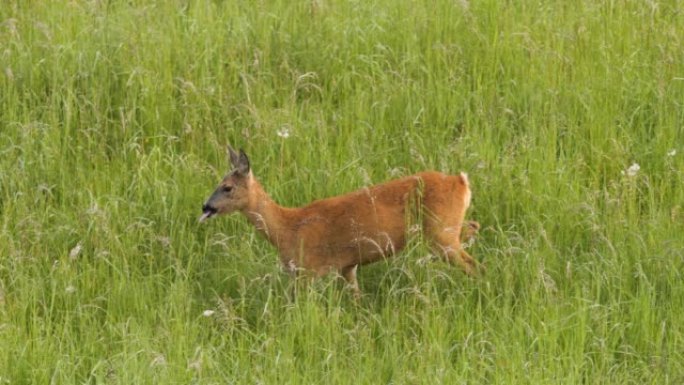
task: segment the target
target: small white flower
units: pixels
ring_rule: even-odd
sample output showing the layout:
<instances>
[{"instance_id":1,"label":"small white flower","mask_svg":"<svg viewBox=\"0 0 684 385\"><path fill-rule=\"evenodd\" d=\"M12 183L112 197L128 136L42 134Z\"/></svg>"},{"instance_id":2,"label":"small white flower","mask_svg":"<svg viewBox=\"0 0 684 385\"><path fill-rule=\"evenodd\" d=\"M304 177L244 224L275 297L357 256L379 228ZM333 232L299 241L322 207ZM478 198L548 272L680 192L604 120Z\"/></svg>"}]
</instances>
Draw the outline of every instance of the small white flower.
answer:
<instances>
[{"instance_id":1,"label":"small white flower","mask_svg":"<svg viewBox=\"0 0 684 385\"><path fill-rule=\"evenodd\" d=\"M290 131L288 127L287 126L283 126L282 128L277 131L277 135L282 138L286 140L289 136L290 138Z\"/></svg>"},{"instance_id":2,"label":"small white flower","mask_svg":"<svg viewBox=\"0 0 684 385\"><path fill-rule=\"evenodd\" d=\"M164 355L162 354L157 354L152 361L150 365L152 367L161 367L166 366L167 362Z\"/></svg>"},{"instance_id":3,"label":"small white flower","mask_svg":"<svg viewBox=\"0 0 684 385\"><path fill-rule=\"evenodd\" d=\"M407 232L410 234L416 234L420 232L421 231L421 227L419 224L415 224L415 225L410 226Z\"/></svg>"},{"instance_id":4,"label":"small white flower","mask_svg":"<svg viewBox=\"0 0 684 385\"><path fill-rule=\"evenodd\" d=\"M188 363L188 369L192 369L196 371L200 371L202 367L201 359L199 359Z\"/></svg>"},{"instance_id":5,"label":"small white flower","mask_svg":"<svg viewBox=\"0 0 684 385\"><path fill-rule=\"evenodd\" d=\"M169 237L161 236L157 236L156 238L163 247L168 248L171 244L171 240Z\"/></svg>"},{"instance_id":6,"label":"small white flower","mask_svg":"<svg viewBox=\"0 0 684 385\"><path fill-rule=\"evenodd\" d=\"M205 317L209 317L212 316L215 312L214 310L206 310L201 314Z\"/></svg>"},{"instance_id":7,"label":"small white flower","mask_svg":"<svg viewBox=\"0 0 684 385\"><path fill-rule=\"evenodd\" d=\"M416 265L421 266L423 266L430 262L433 259L431 255L430 256L429 254L425 256L416 260Z\"/></svg>"},{"instance_id":8,"label":"small white flower","mask_svg":"<svg viewBox=\"0 0 684 385\"><path fill-rule=\"evenodd\" d=\"M627 175L628 177L632 177L636 176L640 169L640 168L639 164L635 163L634 163L624 171L622 171L623 176L624 175Z\"/></svg>"},{"instance_id":9,"label":"small white flower","mask_svg":"<svg viewBox=\"0 0 684 385\"><path fill-rule=\"evenodd\" d=\"M77 289L74 286L70 285L66 287L65 290L66 293L69 294L75 293Z\"/></svg>"},{"instance_id":10,"label":"small white flower","mask_svg":"<svg viewBox=\"0 0 684 385\"><path fill-rule=\"evenodd\" d=\"M73 260L77 258L80 253L82 249L82 247L81 243L79 243L73 248L72 248L69 254L69 258Z\"/></svg>"},{"instance_id":11,"label":"small white flower","mask_svg":"<svg viewBox=\"0 0 684 385\"><path fill-rule=\"evenodd\" d=\"M671 157L675 156L677 152L676 149L671 149L671 150L667 152L667 156L670 157Z\"/></svg>"}]
</instances>

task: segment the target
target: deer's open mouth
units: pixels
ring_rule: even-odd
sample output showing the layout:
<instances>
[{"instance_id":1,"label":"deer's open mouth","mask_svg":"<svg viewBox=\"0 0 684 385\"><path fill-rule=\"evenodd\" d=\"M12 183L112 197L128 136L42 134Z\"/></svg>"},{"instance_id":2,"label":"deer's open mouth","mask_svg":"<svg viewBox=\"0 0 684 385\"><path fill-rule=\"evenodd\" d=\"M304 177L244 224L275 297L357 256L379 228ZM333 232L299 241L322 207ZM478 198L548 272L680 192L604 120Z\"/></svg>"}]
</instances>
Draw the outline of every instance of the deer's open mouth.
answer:
<instances>
[{"instance_id":1,"label":"deer's open mouth","mask_svg":"<svg viewBox=\"0 0 684 385\"><path fill-rule=\"evenodd\" d=\"M198 222L203 222L213 216L217 213L217 209L214 208L206 205L203 208L203 213L199 219Z\"/></svg>"}]
</instances>

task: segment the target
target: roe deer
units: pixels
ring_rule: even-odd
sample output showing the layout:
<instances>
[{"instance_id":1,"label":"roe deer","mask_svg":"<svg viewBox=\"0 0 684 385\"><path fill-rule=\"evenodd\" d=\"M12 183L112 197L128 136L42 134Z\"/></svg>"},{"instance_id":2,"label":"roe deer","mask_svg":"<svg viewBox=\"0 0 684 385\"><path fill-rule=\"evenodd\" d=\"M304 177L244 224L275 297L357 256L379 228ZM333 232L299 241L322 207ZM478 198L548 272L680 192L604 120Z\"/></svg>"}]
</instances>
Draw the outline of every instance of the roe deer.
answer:
<instances>
[{"instance_id":1,"label":"roe deer","mask_svg":"<svg viewBox=\"0 0 684 385\"><path fill-rule=\"evenodd\" d=\"M374 262L391 256L405 246L410 227L414 224L421 226L423 235L429 240L435 250L450 262L460 265L468 275L475 274L477 263L462 247L460 236L465 214L472 198L466 173L454 176L435 172L424 172L358 190L344 195L315 201L301 208L285 208L273 201L252 174L248 157L241 149L239 153L228 147L233 168L225 177L203 206L200 222L218 214L226 214L239 211L278 249L281 262L285 269L294 275L301 271L313 276L321 276L336 269L351 286L355 299L361 295L355 273L359 265ZM479 228L478 222L468 222L464 240L473 235Z\"/></svg>"}]
</instances>

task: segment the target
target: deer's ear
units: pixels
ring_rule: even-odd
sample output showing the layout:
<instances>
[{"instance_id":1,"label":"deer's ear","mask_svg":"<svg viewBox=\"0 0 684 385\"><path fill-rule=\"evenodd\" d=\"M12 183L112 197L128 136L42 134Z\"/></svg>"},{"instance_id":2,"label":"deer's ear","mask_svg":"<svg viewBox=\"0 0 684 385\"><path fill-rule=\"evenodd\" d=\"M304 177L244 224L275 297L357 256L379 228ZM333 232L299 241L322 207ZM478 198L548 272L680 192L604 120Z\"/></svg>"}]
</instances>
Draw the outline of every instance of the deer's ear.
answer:
<instances>
[{"instance_id":1,"label":"deer's ear","mask_svg":"<svg viewBox=\"0 0 684 385\"><path fill-rule=\"evenodd\" d=\"M240 155L229 145L228 144L227 149L229 153L231 163L233 167L233 168L237 168L239 163L240 157Z\"/></svg>"},{"instance_id":2,"label":"deer's ear","mask_svg":"<svg viewBox=\"0 0 684 385\"><path fill-rule=\"evenodd\" d=\"M245 152L241 149L240 148L240 153L236 164L235 162L234 165L239 174L244 175L245 175L249 174L250 170L250 165L249 160Z\"/></svg>"}]
</instances>

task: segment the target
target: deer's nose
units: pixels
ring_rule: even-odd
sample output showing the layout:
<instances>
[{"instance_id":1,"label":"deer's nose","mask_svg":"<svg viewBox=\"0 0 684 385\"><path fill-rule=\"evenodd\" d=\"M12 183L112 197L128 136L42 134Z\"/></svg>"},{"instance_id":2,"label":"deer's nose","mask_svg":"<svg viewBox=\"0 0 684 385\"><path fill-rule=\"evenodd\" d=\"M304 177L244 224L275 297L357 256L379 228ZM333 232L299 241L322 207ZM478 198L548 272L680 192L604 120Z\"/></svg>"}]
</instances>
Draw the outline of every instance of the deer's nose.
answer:
<instances>
[{"instance_id":1,"label":"deer's nose","mask_svg":"<svg viewBox=\"0 0 684 385\"><path fill-rule=\"evenodd\" d=\"M209 213L214 214L217 212L217 209L208 204L204 204L202 207L202 211L205 213Z\"/></svg>"}]
</instances>

